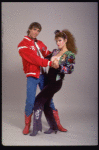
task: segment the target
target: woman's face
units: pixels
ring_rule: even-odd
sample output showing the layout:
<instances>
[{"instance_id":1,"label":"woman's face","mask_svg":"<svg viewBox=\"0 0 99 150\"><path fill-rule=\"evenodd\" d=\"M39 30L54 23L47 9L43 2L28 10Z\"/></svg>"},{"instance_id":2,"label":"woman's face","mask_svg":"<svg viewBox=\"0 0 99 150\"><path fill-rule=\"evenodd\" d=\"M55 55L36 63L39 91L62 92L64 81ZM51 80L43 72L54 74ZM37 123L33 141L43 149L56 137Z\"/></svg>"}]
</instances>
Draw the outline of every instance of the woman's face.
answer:
<instances>
[{"instance_id":1,"label":"woman's face","mask_svg":"<svg viewBox=\"0 0 99 150\"><path fill-rule=\"evenodd\" d=\"M59 37L56 39L56 43L59 49L61 49L65 47L66 47L66 45L67 39L64 40L63 38Z\"/></svg>"}]
</instances>

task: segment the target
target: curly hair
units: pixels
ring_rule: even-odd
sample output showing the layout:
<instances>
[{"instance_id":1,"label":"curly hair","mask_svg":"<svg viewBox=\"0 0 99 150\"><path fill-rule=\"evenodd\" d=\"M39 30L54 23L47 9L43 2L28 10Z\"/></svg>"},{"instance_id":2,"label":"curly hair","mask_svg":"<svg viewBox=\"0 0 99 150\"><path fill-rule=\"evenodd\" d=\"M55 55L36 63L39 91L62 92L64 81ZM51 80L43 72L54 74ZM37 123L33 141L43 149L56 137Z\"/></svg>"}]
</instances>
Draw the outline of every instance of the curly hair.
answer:
<instances>
[{"instance_id":1,"label":"curly hair","mask_svg":"<svg viewBox=\"0 0 99 150\"><path fill-rule=\"evenodd\" d=\"M53 33L55 33L55 38L56 40L59 36L60 37L64 39L67 39L67 44L66 42L67 49L75 54L77 54L77 49L74 36L70 33L71 32L66 29L65 29L61 31L57 30Z\"/></svg>"}]
</instances>

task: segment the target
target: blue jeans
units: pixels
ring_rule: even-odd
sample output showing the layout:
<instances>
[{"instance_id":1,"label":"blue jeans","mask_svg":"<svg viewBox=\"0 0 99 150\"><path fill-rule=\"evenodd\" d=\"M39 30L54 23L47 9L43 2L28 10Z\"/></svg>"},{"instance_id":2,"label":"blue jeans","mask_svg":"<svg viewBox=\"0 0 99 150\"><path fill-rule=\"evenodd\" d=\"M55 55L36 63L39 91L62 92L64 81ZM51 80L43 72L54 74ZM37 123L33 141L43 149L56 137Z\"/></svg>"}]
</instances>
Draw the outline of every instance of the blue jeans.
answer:
<instances>
[{"instance_id":1,"label":"blue jeans","mask_svg":"<svg viewBox=\"0 0 99 150\"><path fill-rule=\"evenodd\" d=\"M29 77L27 77L27 96L26 101L25 112L26 116L30 116L28 115L32 114L35 101L36 92L37 86L38 84L40 88L41 91L47 83L47 78L45 77L46 76L41 74L39 78ZM50 105L50 107L54 110L56 110L53 102L53 100L52 98Z\"/></svg>"}]
</instances>

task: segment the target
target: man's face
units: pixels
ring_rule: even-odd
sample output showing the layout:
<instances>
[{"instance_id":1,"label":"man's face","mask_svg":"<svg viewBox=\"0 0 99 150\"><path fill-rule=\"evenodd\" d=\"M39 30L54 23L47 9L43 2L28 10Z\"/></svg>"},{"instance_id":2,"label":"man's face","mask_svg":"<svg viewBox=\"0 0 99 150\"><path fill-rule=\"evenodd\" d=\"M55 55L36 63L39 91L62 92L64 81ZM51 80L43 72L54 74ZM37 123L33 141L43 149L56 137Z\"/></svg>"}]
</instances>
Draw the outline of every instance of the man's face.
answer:
<instances>
[{"instance_id":1,"label":"man's face","mask_svg":"<svg viewBox=\"0 0 99 150\"><path fill-rule=\"evenodd\" d=\"M36 38L40 32L40 30L39 29L34 27L33 29L29 29L30 32L29 35L31 38Z\"/></svg>"}]
</instances>

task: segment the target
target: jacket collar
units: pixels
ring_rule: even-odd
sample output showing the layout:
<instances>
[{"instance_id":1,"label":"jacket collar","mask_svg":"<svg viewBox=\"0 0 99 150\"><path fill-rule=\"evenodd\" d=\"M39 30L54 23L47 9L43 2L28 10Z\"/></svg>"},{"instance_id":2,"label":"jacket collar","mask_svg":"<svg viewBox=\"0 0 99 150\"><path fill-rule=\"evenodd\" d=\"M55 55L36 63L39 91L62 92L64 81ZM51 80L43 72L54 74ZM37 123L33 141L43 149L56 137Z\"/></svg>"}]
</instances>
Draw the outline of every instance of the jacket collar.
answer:
<instances>
[{"instance_id":1,"label":"jacket collar","mask_svg":"<svg viewBox=\"0 0 99 150\"><path fill-rule=\"evenodd\" d=\"M28 36L25 36L23 37L29 41L32 41L37 42L37 39L36 38L32 39Z\"/></svg>"}]
</instances>

